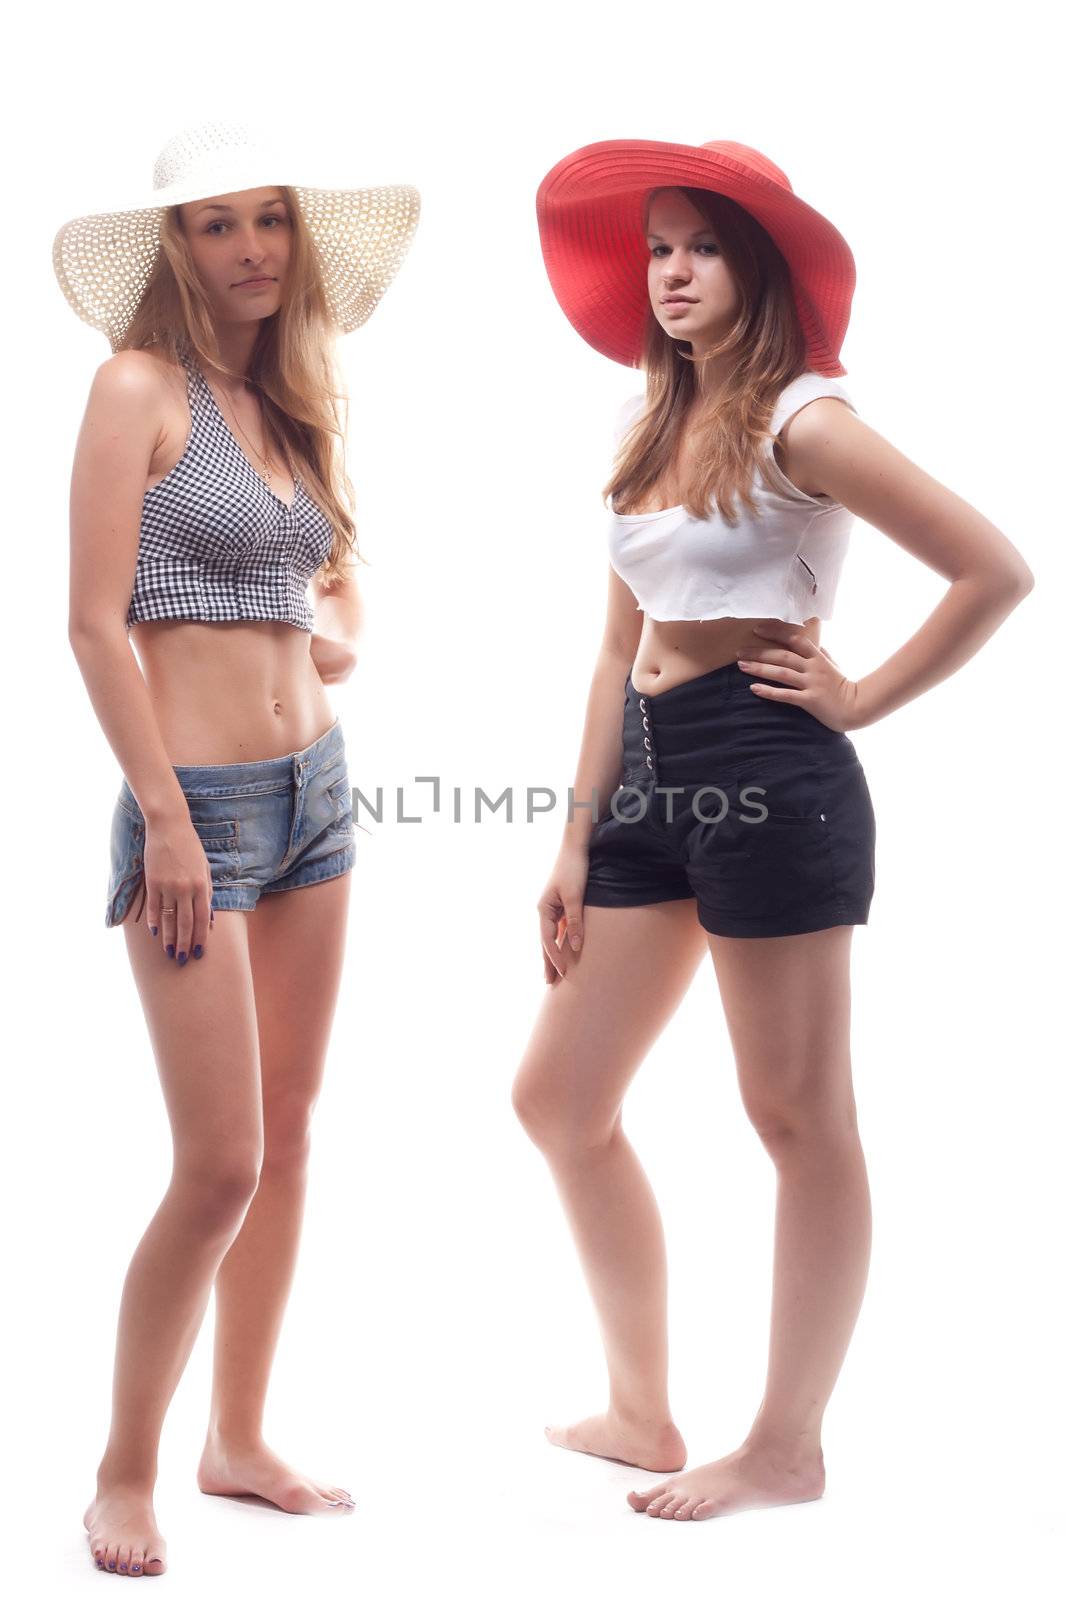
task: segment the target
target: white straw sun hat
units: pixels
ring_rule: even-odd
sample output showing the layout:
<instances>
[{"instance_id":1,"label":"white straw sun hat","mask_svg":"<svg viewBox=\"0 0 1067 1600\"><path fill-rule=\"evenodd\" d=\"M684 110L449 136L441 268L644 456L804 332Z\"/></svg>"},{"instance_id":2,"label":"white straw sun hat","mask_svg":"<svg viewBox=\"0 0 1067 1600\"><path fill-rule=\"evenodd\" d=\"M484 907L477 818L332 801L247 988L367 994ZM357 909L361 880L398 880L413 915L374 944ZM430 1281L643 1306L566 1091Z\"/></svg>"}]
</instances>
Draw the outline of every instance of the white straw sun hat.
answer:
<instances>
[{"instance_id":1,"label":"white straw sun hat","mask_svg":"<svg viewBox=\"0 0 1067 1600\"><path fill-rule=\"evenodd\" d=\"M403 261L417 228L420 200L417 189L408 185L362 188L310 188L295 183L291 157L243 124L211 121L182 131L166 144L155 162L152 193L124 209L80 216L62 225L53 243L53 266L63 293L78 317L106 334L114 353L125 335L149 279L160 248L160 226L166 207L213 195L281 184L294 188L307 229L316 248L330 314L340 334L352 331L368 319Z\"/></svg>"}]
</instances>

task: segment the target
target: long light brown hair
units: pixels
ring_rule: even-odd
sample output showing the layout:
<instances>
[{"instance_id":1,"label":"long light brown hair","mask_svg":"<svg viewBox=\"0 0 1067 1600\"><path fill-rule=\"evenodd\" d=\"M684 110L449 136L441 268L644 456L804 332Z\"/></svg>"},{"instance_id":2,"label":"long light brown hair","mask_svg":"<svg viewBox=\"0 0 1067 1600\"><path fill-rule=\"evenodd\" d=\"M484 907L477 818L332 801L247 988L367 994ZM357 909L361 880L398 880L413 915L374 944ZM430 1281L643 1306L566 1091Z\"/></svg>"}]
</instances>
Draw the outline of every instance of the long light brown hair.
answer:
<instances>
[{"instance_id":1,"label":"long light brown hair","mask_svg":"<svg viewBox=\"0 0 1067 1600\"><path fill-rule=\"evenodd\" d=\"M222 359L209 303L191 255L177 206L167 207L161 223L161 246L143 295L120 349L156 349L174 363L190 352L238 381L245 377L260 398L266 433L294 470L299 468L308 491L333 526L334 537L330 555L317 576L325 583L348 576L355 561L367 563L358 550L354 517L354 493L345 469L344 431L347 426L348 401L339 381L325 291L315 251L293 189L279 185L289 216L293 236L282 300L277 313L262 319L246 375L233 370Z\"/></svg>"},{"instance_id":2,"label":"long light brown hair","mask_svg":"<svg viewBox=\"0 0 1067 1600\"><path fill-rule=\"evenodd\" d=\"M649 304L640 365L646 376L646 407L621 442L610 481L603 492L620 514L650 498L661 480L669 484L684 435L690 431L689 447L695 462L687 484L686 507L697 519L710 516L712 500L730 527L738 523L737 498L754 514L758 513L751 487L757 470L767 482L763 458L771 437L770 420L781 389L807 369L806 346L793 299L788 264L767 232L745 209L727 197L699 188L681 187L682 192L715 230L717 242L735 283L740 304L733 325L708 354L736 356L734 367L713 401L702 398L690 342L669 338ZM643 221L647 230L649 209L658 189L646 196Z\"/></svg>"}]
</instances>

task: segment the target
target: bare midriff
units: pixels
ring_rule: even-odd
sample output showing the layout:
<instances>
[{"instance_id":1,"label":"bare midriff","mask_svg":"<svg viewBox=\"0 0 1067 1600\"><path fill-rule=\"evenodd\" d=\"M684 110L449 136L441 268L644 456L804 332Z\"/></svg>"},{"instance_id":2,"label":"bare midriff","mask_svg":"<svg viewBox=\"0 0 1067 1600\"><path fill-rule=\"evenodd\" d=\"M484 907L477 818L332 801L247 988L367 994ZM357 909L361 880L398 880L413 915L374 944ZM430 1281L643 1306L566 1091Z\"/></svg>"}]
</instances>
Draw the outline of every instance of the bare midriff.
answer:
<instances>
[{"instance_id":1,"label":"bare midriff","mask_svg":"<svg viewBox=\"0 0 1067 1600\"><path fill-rule=\"evenodd\" d=\"M727 664L735 664L739 654L746 657L762 650L777 648L773 641L752 631L757 623L768 622L780 629L791 626L774 619L720 617L703 621L659 621L646 616L631 674L633 685L639 694L653 696ZM817 644L820 638L821 620L815 617L792 627L792 631L805 633Z\"/></svg>"},{"instance_id":2,"label":"bare midriff","mask_svg":"<svg viewBox=\"0 0 1067 1600\"><path fill-rule=\"evenodd\" d=\"M310 634L287 623L270 621L212 622L168 620L143 622L131 628L129 636L141 665L163 742L172 765L225 764L267 759L305 748L327 731L335 719L326 690L310 655Z\"/></svg>"}]
</instances>

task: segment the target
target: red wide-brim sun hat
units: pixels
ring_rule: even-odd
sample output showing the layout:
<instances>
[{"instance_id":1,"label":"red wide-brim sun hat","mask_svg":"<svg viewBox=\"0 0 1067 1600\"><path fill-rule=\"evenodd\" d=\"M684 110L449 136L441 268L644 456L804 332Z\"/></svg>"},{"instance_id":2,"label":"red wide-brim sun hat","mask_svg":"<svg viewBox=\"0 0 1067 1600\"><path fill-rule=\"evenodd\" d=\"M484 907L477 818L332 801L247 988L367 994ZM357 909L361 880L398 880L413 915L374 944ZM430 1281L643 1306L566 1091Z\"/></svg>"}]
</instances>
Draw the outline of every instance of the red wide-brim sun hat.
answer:
<instances>
[{"instance_id":1,"label":"red wide-brim sun hat","mask_svg":"<svg viewBox=\"0 0 1067 1600\"><path fill-rule=\"evenodd\" d=\"M695 146L647 140L608 140L585 146L560 160L538 186L536 207L541 246L551 286L563 311L582 337L602 354L629 367L639 366L650 305L648 286L648 248L643 229L643 201L652 188L682 186L712 190L737 202L764 227L788 263L797 313L806 342L810 369L829 377L847 373L838 356L849 321L856 274L853 255L845 239L829 221L795 194L785 173L759 151L737 142L718 140Z\"/></svg>"}]
</instances>

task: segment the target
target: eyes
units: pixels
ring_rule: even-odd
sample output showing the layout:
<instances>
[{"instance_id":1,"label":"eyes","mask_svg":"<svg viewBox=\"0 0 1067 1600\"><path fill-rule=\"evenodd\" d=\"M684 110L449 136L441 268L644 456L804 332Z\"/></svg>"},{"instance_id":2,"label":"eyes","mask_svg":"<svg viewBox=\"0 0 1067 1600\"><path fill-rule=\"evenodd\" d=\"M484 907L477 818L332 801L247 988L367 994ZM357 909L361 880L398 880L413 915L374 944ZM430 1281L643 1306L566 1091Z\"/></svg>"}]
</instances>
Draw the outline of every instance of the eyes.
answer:
<instances>
[{"instance_id":1,"label":"eyes","mask_svg":"<svg viewBox=\"0 0 1067 1600\"><path fill-rule=\"evenodd\" d=\"M283 226L287 221L287 217L276 214L268 214L260 219L261 223L276 223ZM205 228L205 234L212 235L215 229L228 227L230 225L220 219L216 219ZM272 228L267 231L277 231Z\"/></svg>"},{"instance_id":2,"label":"eyes","mask_svg":"<svg viewBox=\"0 0 1067 1600\"><path fill-rule=\"evenodd\" d=\"M720 254L718 246L709 242L705 242L695 247L699 250L709 250L716 254ZM664 250L668 250L670 247L664 244L654 246L650 247L650 253L653 257L657 257L659 251Z\"/></svg>"}]
</instances>

